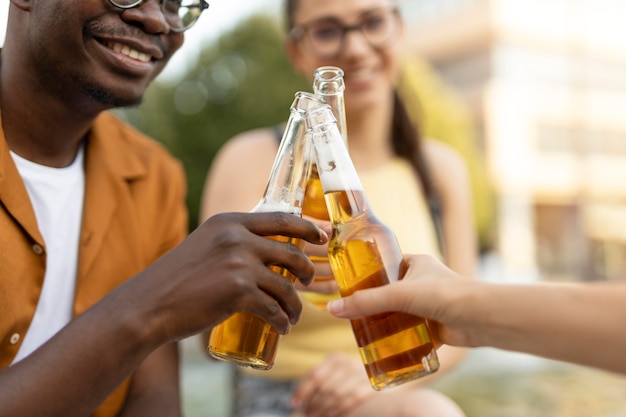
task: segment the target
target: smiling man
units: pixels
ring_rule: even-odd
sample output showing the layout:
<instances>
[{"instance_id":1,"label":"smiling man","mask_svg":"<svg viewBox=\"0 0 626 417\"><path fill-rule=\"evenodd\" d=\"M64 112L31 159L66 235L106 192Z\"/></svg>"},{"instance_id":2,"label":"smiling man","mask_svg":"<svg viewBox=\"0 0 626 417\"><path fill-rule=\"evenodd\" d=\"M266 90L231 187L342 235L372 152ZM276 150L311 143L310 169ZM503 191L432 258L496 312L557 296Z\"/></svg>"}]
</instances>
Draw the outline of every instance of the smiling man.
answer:
<instances>
[{"instance_id":1,"label":"smiling man","mask_svg":"<svg viewBox=\"0 0 626 417\"><path fill-rule=\"evenodd\" d=\"M139 103L145 90L183 43L183 34L209 5L203 0L11 0L5 45L0 56L0 368L0 416L181 416L176 341L214 326L236 311L250 311L262 317L284 334L299 317L302 306L292 285L265 265L284 265L306 284L312 279L313 265L296 246L263 238L268 235L286 235L321 244L328 240L326 234L310 222L282 213L215 215L185 239L187 222L184 200L186 187L182 167L163 147L120 121L106 110Z\"/></svg>"}]
</instances>

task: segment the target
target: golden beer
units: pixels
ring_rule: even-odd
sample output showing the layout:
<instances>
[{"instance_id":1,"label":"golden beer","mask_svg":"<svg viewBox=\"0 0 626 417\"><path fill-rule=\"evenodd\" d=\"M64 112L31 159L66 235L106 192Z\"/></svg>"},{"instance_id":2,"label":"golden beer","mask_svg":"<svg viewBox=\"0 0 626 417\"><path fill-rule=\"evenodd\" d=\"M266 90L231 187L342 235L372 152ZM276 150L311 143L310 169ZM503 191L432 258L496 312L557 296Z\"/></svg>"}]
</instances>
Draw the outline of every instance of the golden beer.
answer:
<instances>
[{"instance_id":1,"label":"golden beer","mask_svg":"<svg viewBox=\"0 0 626 417\"><path fill-rule=\"evenodd\" d=\"M337 122L338 128L346 145L347 143L347 132L344 97L345 84L343 70L335 66L324 66L316 68L314 74L313 89L317 97L321 98L323 102L329 106ZM306 188L302 209L302 215L322 220L330 220L324 197L324 193L316 165L313 164ZM327 294L308 291L300 291L302 297L321 309L325 309L328 302L341 296L338 292ZM313 256L309 258L315 263L328 263L328 256ZM332 275L323 276L317 275L315 281L327 281L335 279Z\"/></svg>"},{"instance_id":2,"label":"golden beer","mask_svg":"<svg viewBox=\"0 0 626 417\"><path fill-rule=\"evenodd\" d=\"M312 164L311 171L306 187L302 208L302 215L322 220L330 220L324 196L324 193L316 166ZM341 297L339 293L326 294L307 291L300 291L301 297L321 309L325 309L328 302L332 300ZM315 263L328 262L328 256L314 256L312 255L308 257ZM331 275L329 276L315 276L316 281L332 280L335 278Z\"/></svg>"},{"instance_id":3,"label":"golden beer","mask_svg":"<svg viewBox=\"0 0 626 417\"><path fill-rule=\"evenodd\" d=\"M302 206L302 215L307 216L322 220L330 220L322 186L316 166L312 164L310 175L306 186L304 198Z\"/></svg>"},{"instance_id":4,"label":"golden beer","mask_svg":"<svg viewBox=\"0 0 626 417\"><path fill-rule=\"evenodd\" d=\"M407 268L394 233L377 219L369 205L361 183L347 150L330 109L322 106L307 113L305 121L314 146L317 167L325 195L326 204L333 228L328 251L330 265L342 296L348 296L359 290L388 284L402 278ZM362 359L371 384L378 391L436 372L439 366L437 355L425 319L403 313L389 312L350 321Z\"/></svg>"},{"instance_id":5,"label":"golden beer","mask_svg":"<svg viewBox=\"0 0 626 417\"><path fill-rule=\"evenodd\" d=\"M326 199L337 228L329 245L329 256L331 265L342 296L347 296L359 290L388 284L401 278L407 270L394 234L369 211L362 191L335 191L326 193ZM378 390L397 385L435 372L439 366L435 348L424 319L419 317L403 313L392 312L379 314L351 321L353 330L367 374L373 387Z\"/></svg>"},{"instance_id":6,"label":"golden beer","mask_svg":"<svg viewBox=\"0 0 626 417\"><path fill-rule=\"evenodd\" d=\"M239 365L260 369L269 369L273 366L280 335L272 326L256 315L246 312L239 312L234 314L213 329L209 338L208 351L214 358L230 362L235 362ZM292 243L302 249L304 242L298 239L279 236L267 237L277 241ZM287 269L276 266L268 267L293 282L295 278Z\"/></svg>"},{"instance_id":7,"label":"golden beer","mask_svg":"<svg viewBox=\"0 0 626 417\"><path fill-rule=\"evenodd\" d=\"M306 111L322 104L321 100L309 93L298 91L290 109L290 114L269 177L263 197L250 212L283 212L301 217L304 195L312 163L310 155L310 142L306 134L303 117ZM273 366L279 338L279 334L271 325L252 313L239 311L214 328L210 335L207 349L212 357L240 365L260 369L269 369ZM268 238L281 242L288 242L303 250L304 242L299 239L279 236L272 236ZM293 283L296 279L287 269L277 266L267 266L272 270Z\"/></svg>"}]
</instances>

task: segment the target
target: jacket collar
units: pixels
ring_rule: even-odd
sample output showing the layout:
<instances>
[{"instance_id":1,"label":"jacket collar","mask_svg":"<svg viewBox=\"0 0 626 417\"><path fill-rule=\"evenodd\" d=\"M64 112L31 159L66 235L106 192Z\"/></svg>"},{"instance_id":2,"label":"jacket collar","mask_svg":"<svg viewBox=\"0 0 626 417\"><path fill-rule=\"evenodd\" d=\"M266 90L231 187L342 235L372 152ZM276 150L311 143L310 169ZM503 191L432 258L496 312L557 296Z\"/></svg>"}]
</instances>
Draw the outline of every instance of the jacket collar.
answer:
<instances>
[{"instance_id":1,"label":"jacket collar","mask_svg":"<svg viewBox=\"0 0 626 417\"><path fill-rule=\"evenodd\" d=\"M130 143L126 128L117 119L112 113L104 112L98 116L87 139L87 152L86 173L97 170L88 169L92 163L105 170L121 180L135 180L144 177L147 171L143 163ZM90 154L98 158L89 158Z\"/></svg>"},{"instance_id":2,"label":"jacket collar","mask_svg":"<svg viewBox=\"0 0 626 417\"><path fill-rule=\"evenodd\" d=\"M84 213L91 213L83 219L81 242L91 247L98 246L115 211L119 198L127 187L128 182L140 179L146 175L146 168L130 143L124 127L112 114L105 112L98 116L87 139L85 164L86 186ZM38 229L35 214L23 181L9 152L9 148L4 135L4 131L0 128L0 202L15 219L36 242L43 245L43 239ZM95 245L91 244L95 237ZM0 127L2 122L0 115Z\"/></svg>"},{"instance_id":3,"label":"jacket collar","mask_svg":"<svg viewBox=\"0 0 626 417\"><path fill-rule=\"evenodd\" d=\"M147 175L147 170L140 158L135 147L133 147L128 136L128 128L118 121L112 114L104 113L97 118L87 139L85 166L86 181L85 200L83 212L83 222L81 230L79 271L79 277L86 277L94 260L99 254L114 216L123 201L127 201L131 193L130 184L135 181L139 181Z\"/></svg>"},{"instance_id":4,"label":"jacket collar","mask_svg":"<svg viewBox=\"0 0 626 417\"><path fill-rule=\"evenodd\" d=\"M44 245L43 237L39 231L34 210L30 201L25 185L12 157L2 127L2 119L0 113L0 205L4 206L8 213L17 221L37 244Z\"/></svg>"}]
</instances>

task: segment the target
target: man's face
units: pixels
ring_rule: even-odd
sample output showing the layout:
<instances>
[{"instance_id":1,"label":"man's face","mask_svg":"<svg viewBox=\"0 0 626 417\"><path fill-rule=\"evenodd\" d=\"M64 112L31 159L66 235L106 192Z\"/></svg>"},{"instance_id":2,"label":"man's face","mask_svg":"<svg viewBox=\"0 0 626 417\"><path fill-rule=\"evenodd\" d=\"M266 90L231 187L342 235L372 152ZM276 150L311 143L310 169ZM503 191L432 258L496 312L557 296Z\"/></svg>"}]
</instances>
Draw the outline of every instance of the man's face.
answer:
<instances>
[{"instance_id":1,"label":"man's face","mask_svg":"<svg viewBox=\"0 0 626 417\"><path fill-rule=\"evenodd\" d=\"M68 100L75 100L80 104L86 97L93 103L107 108L139 103L148 85L162 70L174 52L180 48L184 39L183 34L170 31L161 12L159 0L147 0L136 8L123 10L115 7L107 0L31 0L28 34L29 40L25 46L29 49L33 60L33 67L39 69L37 79L41 81L45 90L53 89Z\"/></svg>"}]
</instances>

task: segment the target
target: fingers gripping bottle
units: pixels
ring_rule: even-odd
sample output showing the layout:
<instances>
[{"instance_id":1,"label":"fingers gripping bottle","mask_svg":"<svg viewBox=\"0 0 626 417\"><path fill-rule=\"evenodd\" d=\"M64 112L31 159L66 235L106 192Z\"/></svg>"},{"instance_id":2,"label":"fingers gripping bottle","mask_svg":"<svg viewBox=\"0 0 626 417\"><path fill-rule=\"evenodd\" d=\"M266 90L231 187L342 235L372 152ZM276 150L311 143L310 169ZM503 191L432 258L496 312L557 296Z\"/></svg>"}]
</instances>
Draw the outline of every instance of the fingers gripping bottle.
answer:
<instances>
[{"instance_id":1,"label":"fingers gripping bottle","mask_svg":"<svg viewBox=\"0 0 626 417\"><path fill-rule=\"evenodd\" d=\"M292 105L289 119L278 150L263 197L251 212L285 212L300 216L306 183L311 165L311 148L303 121L303 114L308 109L322 104L313 94L298 92ZM273 366L279 338L278 332L269 324L254 314L247 312L237 312L211 330L208 346L208 352L214 358L244 366L260 369L269 369ZM295 279L287 269L276 266L268 267L293 282ZM281 236L268 237L283 242L289 242L301 248L304 244L298 239L293 239Z\"/></svg>"},{"instance_id":2,"label":"fingers gripping bottle","mask_svg":"<svg viewBox=\"0 0 626 417\"><path fill-rule=\"evenodd\" d=\"M370 208L362 186L329 108L324 106L307 113L305 120L312 143L330 217L333 227L333 232L329 244L329 261L342 296L347 296L359 290L388 284L402 278L407 268L394 233L378 220ZM427 324L423 318L403 313L389 312L350 321L370 383L378 391L436 372L439 366L437 355Z\"/></svg>"},{"instance_id":3,"label":"fingers gripping bottle","mask_svg":"<svg viewBox=\"0 0 626 417\"><path fill-rule=\"evenodd\" d=\"M347 135L344 96L345 85L343 77L344 73L341 68L333 66L324 66L316 69L314 73L313 90L315 95L331 108L344 141L347 146ZM306 188L302 211L302 215L323 220L329 220L328 213L320 180L316 165L312 164L310 175ZM328 301L338 298L340 294L324 294L305 291L300 293L303 299L324 310ZM310 256L311 261L320 263L329 261L326 256ZM314 278L318 281L335 279L332 275L326 276L318 275Z\"/></svg>"}]
</instances>

